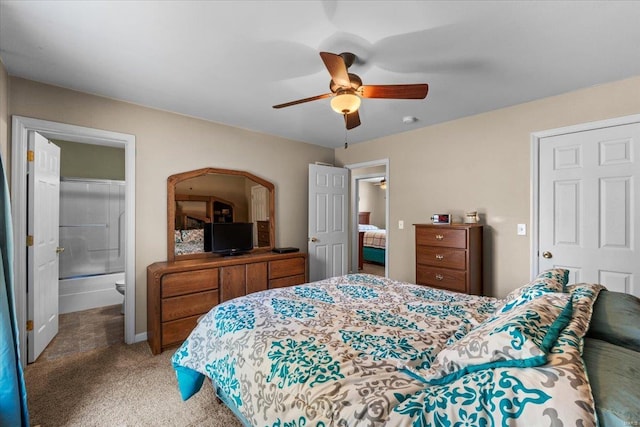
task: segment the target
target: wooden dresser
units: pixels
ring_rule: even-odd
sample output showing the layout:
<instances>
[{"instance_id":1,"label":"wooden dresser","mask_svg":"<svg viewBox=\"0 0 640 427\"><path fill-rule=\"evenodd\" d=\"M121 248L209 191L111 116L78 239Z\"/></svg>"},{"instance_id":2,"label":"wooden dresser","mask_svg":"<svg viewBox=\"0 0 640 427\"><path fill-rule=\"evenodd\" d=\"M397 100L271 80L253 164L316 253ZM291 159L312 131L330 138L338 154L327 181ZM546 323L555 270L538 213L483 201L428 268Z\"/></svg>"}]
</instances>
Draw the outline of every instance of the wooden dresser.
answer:
<instances>
[{"instance_id":1,"label":"wooden dresser","mask_svg":"<svg viewBox=\"0 0 640 427\"><path fill-rule=\"evenodd\" d=\"M147 267L147 309L148 341L153 354L159 354L165 349L179 345L184 341L195 326L198 318L219 303L250 293L268 289L305 283L307 280L306 253L275 254L269 251L230 257L205 258L171 262L157 262Z\"/></svg>"},{"instance_id":2,"label":"wooden dresser","mask_svg":"<svg viewBox=\"0 0 640 427\"><path fill-rule=\"evenodd\" d=\"M483 226L475 224L457 224L445 225L423 224L414 224L416 241L416 283L468 294L482 295L483 289Z\"/></svg>"}]
</instances>

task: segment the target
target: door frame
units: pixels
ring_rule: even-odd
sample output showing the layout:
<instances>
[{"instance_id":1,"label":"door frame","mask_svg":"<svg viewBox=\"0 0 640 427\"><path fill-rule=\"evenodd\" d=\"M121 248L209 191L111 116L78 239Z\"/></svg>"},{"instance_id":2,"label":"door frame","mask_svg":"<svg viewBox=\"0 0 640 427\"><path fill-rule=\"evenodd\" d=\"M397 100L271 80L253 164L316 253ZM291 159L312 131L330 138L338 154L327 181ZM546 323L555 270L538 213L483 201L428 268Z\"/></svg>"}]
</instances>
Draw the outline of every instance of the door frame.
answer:
<instances>
[{"instance_id":1,"label":"door frame","mask_svg":"<svg viewBox=\"0 0 640 427\"><path fill-rule=\"evenodd\" d=\"M352 170L357 169L380 166L384 166L387 186L385 191L386 195L385 202L385 229L387 230L385 254L385 277L389 277L389 250L390 245L389 220L389 205L391 179L390 176L389 158L382 159L346 165L344 167L350 170L351 206L351 235L350 239L351 249L351 271L357 274L358 258L358 201L359 191L357 181L361 178L366 178L368 175L354 176Z\"/></svg>"},{"instance_id":2,"label":"door frame","mask_svg":"<svg viewBox=\"0 0 640 427\"><path fill-rule=\"evenodd\" d=\"M540 145L543 138L604 128L630 124L640 123L640 114L632 115L573 125L560 128L539 131L531 133L531 187L530 192L531 198L530 202L531 206L530 218L531 228L531 248L530 257L531 257L530 272L531 278L536 277L539 272L539 207L539 187Z\"/></svg>"},{"instance_id":3,"label":"door frame","mask_svg":"<svg viewBox=\"0 0 640 427\"><path fill-rule=\"evenodd\" d=\"M114 147L125 149L125 210L127 218L125 232L125 284L125 303L124 336L126 344L136 343L135 328L135 162L135 136L127 134L14 115L12 116L11 179L12 212L14 241L14 266L16 309L19 337L26 337L27 305L26 288L27 261L25 248L27 225L27 165L28 131L38 132L49 139L58 139L73 142ZM26 339L19 340L21 358L26 361ZM141 334L139 341L146 339L146 334Z\"/></svg>"}]
</instances>

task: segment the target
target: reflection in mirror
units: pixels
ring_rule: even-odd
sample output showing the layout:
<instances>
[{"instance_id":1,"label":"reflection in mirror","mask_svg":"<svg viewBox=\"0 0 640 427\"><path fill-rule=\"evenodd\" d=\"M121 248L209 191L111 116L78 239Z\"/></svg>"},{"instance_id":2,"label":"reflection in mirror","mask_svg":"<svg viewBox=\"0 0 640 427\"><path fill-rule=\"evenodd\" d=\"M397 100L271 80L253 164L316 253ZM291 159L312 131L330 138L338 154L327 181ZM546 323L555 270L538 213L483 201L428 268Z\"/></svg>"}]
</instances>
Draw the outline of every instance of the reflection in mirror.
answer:
<instances>
[{"instance_id":1,"label":"reflection in mirror","mask_svg":"<svg viewBox=\"0 0 640 427\"><path fill-rule=\"evenodd\" d=\"M211 223L250 222L254 224L254 247L271 249L273 245L274 228L273 211L273 185L246 172L208 168L170 176L168 180L168 226L170 238L168 260L212 256L204 251L204 234L205 224Z\"/></svg>"}]
</instances>

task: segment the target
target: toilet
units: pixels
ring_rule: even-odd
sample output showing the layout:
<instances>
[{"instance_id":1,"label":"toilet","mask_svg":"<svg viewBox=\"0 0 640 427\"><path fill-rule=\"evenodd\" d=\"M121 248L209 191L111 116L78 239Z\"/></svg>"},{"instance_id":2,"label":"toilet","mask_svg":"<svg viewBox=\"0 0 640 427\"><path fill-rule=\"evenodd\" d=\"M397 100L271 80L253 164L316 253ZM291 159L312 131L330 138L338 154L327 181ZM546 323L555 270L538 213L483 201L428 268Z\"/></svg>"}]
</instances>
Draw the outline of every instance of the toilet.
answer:
<instances>
[{"instance_id":1,"label":"toilet","mask_svg":"<svg viewBox=\"0 0 640 427\"><path fill-rule=\"evenodd\" d=\"M125 294L125 281L123 280L119 280L115 282L116 289L117 291L124 296ZM121 314L125 314L125 303L124 299L122 305L121 310Z\"/></svg>"}]
</instances>

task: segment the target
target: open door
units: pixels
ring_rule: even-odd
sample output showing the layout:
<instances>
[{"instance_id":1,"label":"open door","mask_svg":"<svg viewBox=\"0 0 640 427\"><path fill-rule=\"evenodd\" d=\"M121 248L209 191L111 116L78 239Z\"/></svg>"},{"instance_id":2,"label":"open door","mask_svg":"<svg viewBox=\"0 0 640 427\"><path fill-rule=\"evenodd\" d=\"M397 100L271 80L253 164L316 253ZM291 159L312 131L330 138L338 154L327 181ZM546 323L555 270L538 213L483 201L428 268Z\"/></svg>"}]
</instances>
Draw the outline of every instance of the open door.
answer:
<instances>
[{"instance_id":1,"label":"open door","mask_svg":"<svg viewBox=\"0 0 640 427\"><path fill-rule=\"evenodd\" d=\"M29 154L28 173L28 196L29 204L28 225L27 277L28 289L28 320L27 324L28 338L28 363L33 363L58 332L58 301L59 247L59 200L60 178L60 148L36 132L30 131L28 135Z\"/></svg>"},{"instance_id":2,"label":"open door","mask_svg":"<svg viewBox=\"0 0 640 427\"><path fill-rule=\"evenodd\" d=\"M314 281L320 280L330 277L342 275L348 273L348 242L349 238L348 227L348 196L349 186L348 169L322 165L309 164L309 219L308 232L309 280Z\"/></svg>"}]
</instances>

